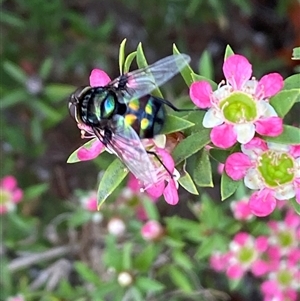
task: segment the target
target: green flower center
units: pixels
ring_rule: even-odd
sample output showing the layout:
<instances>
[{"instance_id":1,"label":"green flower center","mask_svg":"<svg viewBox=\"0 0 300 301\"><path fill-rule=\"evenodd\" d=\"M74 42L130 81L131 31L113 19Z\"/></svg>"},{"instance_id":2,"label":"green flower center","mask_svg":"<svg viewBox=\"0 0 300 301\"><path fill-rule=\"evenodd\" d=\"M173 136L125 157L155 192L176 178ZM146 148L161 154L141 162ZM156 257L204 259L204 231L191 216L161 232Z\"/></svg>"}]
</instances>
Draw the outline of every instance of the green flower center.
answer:
<instances>
[{"instance_id":1,"label":"green flower center","mask_svg":"<svg viewBox=\"0 0 300 301\"><path fill-rule=\"evenodd\" d=\"M278 283L279 283L284 287L289 287L293 279L292 274L291 272L286 269L287 270L281 270L277 275L277 279Z\"/></svg>"},{"instance_id":2,"label":"green flower center","mask_svg":"<svg viewBox=\"0 0 300 301\"><path fill-rule=\"evenodd\" d=\"M255 256L255 252L254 252L253 248L248 247L244 247L240 250L238 258L241 263L248 263L253 261L251 260L253 260Z\"/></svg>"},{"instance_id":3,"label":"green flower center","mask_svg":"<svg viewBox=\"0 0 300 301\"><path fill-rule=\"evenodd\" d=\"M3 205L8 203L11 202L12 198L11 193L8 191L1 188L0 189L0 205Z\"/></svg>"},{"instance_id":4,"label":"green flower center","mask_svg":"<svg viewBox=\"0 0 300 301\"><path fill-rule=\"evenodd\" d=\"M292 234L288 232L283 232L283 231L278 234L278 238L279 242L282 247L288 247L292 245L293 245L293 243L294 239Z\"/></svg>"},{"instance_id":5,"label":"green flower center","mask_svg":"<svg viewBox=\"0 0 300 301\"><path fill-rule=\"evenodd\" d=\"M293 158L286 153L281 153L274 151L269 150L264 153L260 158L260 163L258 167L258 170L264 179L266 184L270 187L275 187L289 183L294 180L294 162Z\"/></svg>"},{"instance_id":6,"label":"green flower center","mask_svg":"<svg viewBox=\"0 0 300 301\"><path fill-rule=\"evenodd\" d=\"M230 122L235 124L251 122L255 121L257 117L257 109L256 104L253 98L249 95L245 93L237 91L239 92L234 92L229 96L220 102L220 107L223 112L224 117Z\"/></svg>"}]
</instances>

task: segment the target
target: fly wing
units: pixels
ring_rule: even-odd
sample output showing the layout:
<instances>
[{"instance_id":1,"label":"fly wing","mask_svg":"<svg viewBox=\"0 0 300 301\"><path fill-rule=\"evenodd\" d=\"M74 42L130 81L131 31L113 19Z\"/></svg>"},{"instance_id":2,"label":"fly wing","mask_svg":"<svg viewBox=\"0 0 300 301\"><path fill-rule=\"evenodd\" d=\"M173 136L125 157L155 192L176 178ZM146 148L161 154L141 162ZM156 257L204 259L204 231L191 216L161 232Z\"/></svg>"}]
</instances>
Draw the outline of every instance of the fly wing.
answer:
<instances>
[{"instance_id":1,"label":"fly wing","mask_svg":"<svg viewBox=\"0 0 300 301\"><path fill-rule=\"evenodd\" d=\"M126 125L125 121L123 117L119 115L115 115L112 119L114 129L112 131L112 136L109 140L106 146L109 150L119 157L120 159L135 176L146 187L150 186L158 181L157 174L157 168L151 160L140 139L137 134L131 126ZM95 133L102 142L103 140L103 134L101 129L94 128Z\"/></svg>"},{"instance_id":2,"label":"fly wing","mask_svg":"<svg viewBox=\"0 0 300 301\"><path fill-rule=\"evenodd\" d=\"M158 87L162 85L169 80L183 69L190 61L190 57L185 54L176 54L169 56L162 59L149 66L124 74L112 81L109 85L113 86L118 89L122 93L123 101L127 102L134 98L139 98L151 92Z\"/></svg>"}]
</instances>

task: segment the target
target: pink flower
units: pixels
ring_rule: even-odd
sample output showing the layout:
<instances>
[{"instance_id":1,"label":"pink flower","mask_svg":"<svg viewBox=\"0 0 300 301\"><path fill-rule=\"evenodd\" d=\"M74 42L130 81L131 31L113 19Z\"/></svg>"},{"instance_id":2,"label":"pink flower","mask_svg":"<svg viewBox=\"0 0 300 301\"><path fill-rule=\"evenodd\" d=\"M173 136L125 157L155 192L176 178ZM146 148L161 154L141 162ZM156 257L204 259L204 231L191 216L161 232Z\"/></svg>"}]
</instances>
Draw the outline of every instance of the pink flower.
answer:
<instances>
[{"instance_id":1,"label":"pink flower","mask_svg":"<svg viewBox=\"0 0 300 301\"><path fill-rule=\"evenodd\" d=\"M228 261L229 262L226 271L227 276L231 279L239 279L243 276L246 271L252 271L256 275L261 275L266 273L267 269L266 264L260 260L260 256L265 252L268 246L267 243L267 238L262 236L257 238L256 239L249 234L244 232L239 232L241 233L236 234L233 240L229 246L230 252L229 250L230 257Z\"/></svg>"},{"instance_id":2,"label":"pink flower","mask_svg":"<svg viewBox=\"0 0 300 301\"><path fill-rule=\"evenodd\" d=\"M223 254L219 252L214 252L210 258L210 265L212 268L213 269L218 272L226 270L229 264L229 260L231 256L231 254L229 253L225 253Z\"/></svg>"},{"instance_id":3,"label":"pink flower","mask_svg":"<svg viewBox=\"0 0 300 301\"><path fill-rule=\"evenodd\" d=\"M245 185L249 188L257 191L253 193L249 200L249 207L252 213L258 216L264 216L268 215L275 209L277 200L287 200L296 197L297 202L300 203L300 157L299 152L294 151L297 146L284 145L273 143L267 143L259 138L254 138L249 142L241 147L242 152L233 153L227 159L225 163L225 172L234 180L240 180L244 178Z\"/></svg>"},{"instance_id":4,"label":"pink flower","mask_svg":"<svg viewBox=\"0 0 300 301\"><path fill-rule=\"evenodd\" d=\"M13 211L16 209L16 204L20 202L23 196L23 191L19 188L18 188L16 179L12 176L7 176L0 180L0 214L4 214L8 212Z\"/></svg>"},{"instance_id":5,"label":"pink flower","mask_svg":"<svg viewBox=\"0 0 300 301\"><path fill-rule=\"evenodd\" d=\"M252 73L252 66L246 58L240 55L233 55L224 60L223 70L226 80L225 84L220 84L217 90L213 91L209 83L205 81L198 81L193 83L190 88L190 97L196 106L204 109L209 108L203 119L203 126L207 128L212 128L210 136L214 145L221 148L228 148L232 146L237 142L244 144L248 143L254 136L256 131L259 135L270 136L277 136L281 134L283 130L283 125L282 118L279 118L273 107L269 103L269 98L278 93L283 88L283 79L279 73L272 73L264 76L258 81L251 77Z\"/></svg>"},{"instance_id":6,"label":"pink flower","mask_svg":"<svg viewBox=\"0 0 300 301\"><path fill-rule=\"evenodd\" d=\"M177 179L179 178L179 174L175 168L174 160L169 153L165 150L161 148L154 146L155 152L161 159L165 166L161 168L161 172L159 174L159 180L154 184L148 188L146 190L149 195L154 198L159 198L162 194L164 197L166 202L171 205L175 205L179 202L178 189L178 184ZM154 156L152 160L157 160Z\"/></svg>"},{"instance_id":7,"label":"pink flower","mask_svg":"<svg viewBox=\"0 0 300 301\"><path fill-rule=\"evenodd\" d=\"M297 298L300 287L300 274L299 269L295 266L289 266L286 262L282 261L277 270L272 272L268 275L268 279L262 283L261 287L261 291L264 296L264 300L293 301L299 300Z\"/></svg>"},{"instance_id":8,"label":"pink flower","mask_svg":"<svg viewBox=\"0 0 300 301\"><path fill-rule=\"evenodd\" d=\"M239 201L235 201L231 202L230 206L234 216L236 220L249 220L253 218L254 217L248 205L248 201L247 199L243 199Z\"/></svg>"},{"instance_id":9,"label":"pink flower","mask_svg":"<svg viewBox=\"0 0 300 301\"><path fill-rule=\"evenodd\" d=\"M97 211L97 192L95 191L90 191L88 194L83 197L80 198L80 201L81 205L84 209L92 212Z\"/></svg>"},{"instance_id":10,"label":"pink flower","mask_svg":"<svg viewBox=\"0 0 300 301\"><path fill-rule=\"evenodd\" d=\"M143 225L141 229L141 234L144 239L150 241L154 241L160 238L161 237L163 233L163 229L161 225L158 221L152 220L150 220Z\"/></svg>"}]
</instances>

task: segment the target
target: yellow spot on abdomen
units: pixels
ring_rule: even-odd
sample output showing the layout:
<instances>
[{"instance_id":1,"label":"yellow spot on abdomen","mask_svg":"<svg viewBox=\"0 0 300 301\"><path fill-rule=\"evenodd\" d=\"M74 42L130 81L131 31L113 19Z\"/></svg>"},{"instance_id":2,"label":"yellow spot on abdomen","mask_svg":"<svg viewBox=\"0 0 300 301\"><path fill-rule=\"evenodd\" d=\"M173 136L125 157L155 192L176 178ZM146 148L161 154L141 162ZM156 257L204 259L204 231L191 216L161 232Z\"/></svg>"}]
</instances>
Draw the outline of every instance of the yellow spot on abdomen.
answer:
<instances>
[{"instance_id":1,"label":"yellow spot on abdomen","mask_svg":"<svg viewBox=\"0 0 300 301\"><path fill-rule=\"evenodd\" d=\"M139 107L139 101L136 99L133 100L128 103L128 107L133 110L136 111L138 111Z\"/></svg>"},{"instance_id":2,"label":"yellow spot on abdomen","mask_svg":"<svg viewBox=\"0 0 300 301\"><path fill-rule=\"evenodd\" d=\"M152 114L153 110L152 111L152 106L148 103L145 107L145 112L150 115Z\"/></svg>"},{"instance_id":3,"label":"yellow spot on abdomen","mask_svg":"<svg viewBox=\"0 0 300 301\"><path fill-rule=\"evenodd\" d=\"M132 125L135 121L137 118L137 116L133 114L129 114L125 116L125 121L128 125Z\"/></svg>"},{"instance_id":4,"label":"yellow spot on abdomen","mask_svg":"<svg viewBox=\"0 0 300 301\"><path fill-rule=\"evenodd\" d=\"M141 121L141 127L143 130L147 129L147 128L149 125L149 120L147 118L143 118Z\"/></svg>"}]
</instances>

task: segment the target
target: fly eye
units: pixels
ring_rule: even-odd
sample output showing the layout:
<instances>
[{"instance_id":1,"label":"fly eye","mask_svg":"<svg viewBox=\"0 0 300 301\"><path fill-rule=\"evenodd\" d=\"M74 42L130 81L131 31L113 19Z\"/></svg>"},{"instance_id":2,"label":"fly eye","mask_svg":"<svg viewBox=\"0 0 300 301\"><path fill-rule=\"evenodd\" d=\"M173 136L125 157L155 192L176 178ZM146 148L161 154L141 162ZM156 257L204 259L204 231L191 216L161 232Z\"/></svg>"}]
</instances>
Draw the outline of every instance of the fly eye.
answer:
<instances>
[{"instance_id":1,"label":"fly eye","mask_svg":"<svg viewBox=\"0 0 300 301\"><path fill-rule=\"evenodd\" d=\"M69 105L69 112L72 118L76 119L77 117L77 107L75 103L72 103L70 100L68 107Z\"/></svg>"}]
</instances>

